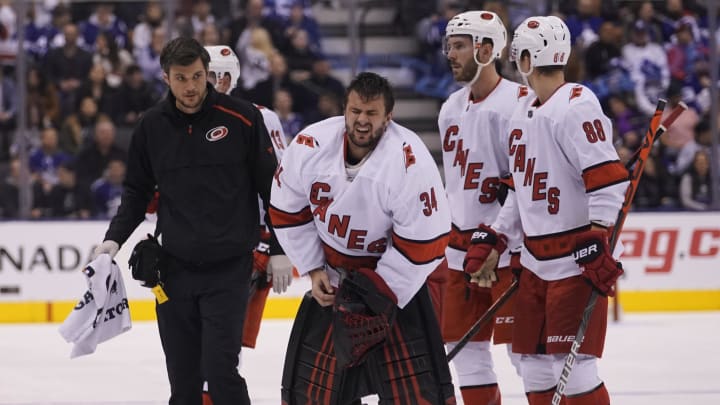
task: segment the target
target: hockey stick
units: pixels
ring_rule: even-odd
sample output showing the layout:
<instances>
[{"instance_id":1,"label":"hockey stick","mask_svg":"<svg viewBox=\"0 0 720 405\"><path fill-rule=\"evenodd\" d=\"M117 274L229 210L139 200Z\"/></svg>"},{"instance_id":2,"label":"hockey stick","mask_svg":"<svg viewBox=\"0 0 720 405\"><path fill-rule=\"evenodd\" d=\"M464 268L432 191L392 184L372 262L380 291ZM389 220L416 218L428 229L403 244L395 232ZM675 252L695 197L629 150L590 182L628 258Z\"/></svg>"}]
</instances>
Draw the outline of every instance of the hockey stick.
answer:
<instances>
[{"instance_id":1,"label":"hockey stick","mask_svg":"<svg viewBox=\"0 0 720 405\"><path fill-rule=\"evenodd\" d=\"M515 293L519 286L519 282L516 278L505 292L493 304L472 326L458 342L454 348L447 354L447 361L449 362L456 356L458 352L464 348L473 336L477 334L487 321L493 318L495 314L511 297Z\"/></svg>"},{"instance_id":2,"label":"hockey stick","mask_svg":"<svg viewBox=\"0 0 720 405\"><path fill-rule=\"evenodd\" d=\"M659 124L664 107L665 101L660 99L645 138L637 154L638 158L630 176L630 183L625 194L625 199L619 212L609 240L610 252L614 250L627 214L630 209L643 169L655 139L659 138L683 111L687 110L687 105L681 102L668 116L663 122ZM563 369L551 401L552 405L560 405L566 387L586 332L590 318L600 293L594 288L583 312L579 327L569 352L565 359Z\"/></svg>"}]
</instances>

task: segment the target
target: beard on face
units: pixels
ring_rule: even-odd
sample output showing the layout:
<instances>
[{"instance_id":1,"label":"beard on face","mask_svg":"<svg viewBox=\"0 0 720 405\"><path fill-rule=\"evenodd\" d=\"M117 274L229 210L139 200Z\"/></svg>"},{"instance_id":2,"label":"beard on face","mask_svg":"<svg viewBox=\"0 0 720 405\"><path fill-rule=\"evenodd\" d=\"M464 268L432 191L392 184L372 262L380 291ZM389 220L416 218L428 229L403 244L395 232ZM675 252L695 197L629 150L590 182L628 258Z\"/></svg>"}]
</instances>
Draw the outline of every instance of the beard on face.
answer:
<instances>
[{"instance_id":1,"label":"beard on face","mask_svg":"<svg viewBox=\"0 0 720 405\"><path fill-rule=\"evenodd\" d=\"M363 141L359 140L354 128L350 128L347 124L346 127L346 132L350 141L354 145L358 147L374 149L377 145L385 131L385 127L384 125L376 130L372 131L372 126L368 135L364 135L367 139Z\"/></svg>"},{"instance_id":2,"label":"beard on face","mask_svg":"<svg viewBox=\"0 0 720 405\"><path fill-rule=\"evenodd\" d=\"M470 82L474 78L478 68L479 68L478 64L473 61L467 63L463 65L460 71L456 74L454 76L455 81L460 82Z\"/></svg>"}]
</instances>

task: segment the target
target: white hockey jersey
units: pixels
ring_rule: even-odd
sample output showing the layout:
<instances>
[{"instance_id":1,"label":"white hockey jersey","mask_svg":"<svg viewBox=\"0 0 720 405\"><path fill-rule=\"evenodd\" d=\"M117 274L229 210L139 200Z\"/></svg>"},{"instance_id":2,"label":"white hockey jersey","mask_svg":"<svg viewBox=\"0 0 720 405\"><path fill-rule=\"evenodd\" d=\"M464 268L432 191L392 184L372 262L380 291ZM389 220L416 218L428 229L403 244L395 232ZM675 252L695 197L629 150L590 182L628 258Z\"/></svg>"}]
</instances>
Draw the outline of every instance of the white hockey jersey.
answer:
<instances>
[{"instance_id":1,"label":"white hockey jersey","mask_svg":"<svg viewBox=\"0 0 720 405\"><path fill-rule=\"evenodd\" d=\"M608 225L614 224L623 202L628 183L628 172L620 162L612 142L613 131L611 122L604 114L596 97L589 89L579 84L565 83L543 104L539 104L535 97L523 100L510 119L510 166L515 192L510 194L492 228L502 232L513 232L519 214L524 236L521 263L544 280L555 280L579 274L581 271L571 256L577 234L590 229L590 221Z\"/></svg>"},{"instance_id":2,"label":"white hockey jersey","mask_svg":"<svg viewBox=\"0 0 720 405\"><path fill-rule=\"evenodd\" d=\"M287 147L286 138L279 117L274 111L256 104L255 105L261 113L266 129L271 140L278 163L282 160L283 153ZM260 225L265 227L265 211L263 208L262 201L258 195L258 202L260 209Z\"/></svg>"},{"instance_id":3,"label":"white hockey jersey","mask_svg":"<svg viewBox=\"0 0 720 405\"><path fill-rule=\"evenodd\" d=\"M497 198L501 175L508 172L508 120L521 99L531 98L529 88L501 78L488 96L480 100L472 100L469 87L464 87L451 94L442 106L438 118L438 125L441 138L446 190L451 209L452 227L446 255L450 269L462 270L464 258L473 232L479 224L491 224L496 218L501 206ZM509 249L499 257L499 267L509 266ZM509 248L517 247L520 243L519 237L509 241Z\"/></svg>"},{"instance_id":4,"label":"white hockey jersey","mask_svg":"<svg viewBox=\"0 0 720 405\"><path fill-rule=\"evenodd\" d=\"M345 164L345 122L343 116L327 119L312 125L300 132L289 146L273 182L270 213L277 238L301 275L325 266L348 269L364 267L374 268L396 295L401 308L407 304L425 282L427 277L443 260L450 229L450 213L438 169L425 145L417 135L392 121L382 138L354 177L349 176ZM331 282L337 285L337 273L328 271Z\"/></svg>"}]
</instances>

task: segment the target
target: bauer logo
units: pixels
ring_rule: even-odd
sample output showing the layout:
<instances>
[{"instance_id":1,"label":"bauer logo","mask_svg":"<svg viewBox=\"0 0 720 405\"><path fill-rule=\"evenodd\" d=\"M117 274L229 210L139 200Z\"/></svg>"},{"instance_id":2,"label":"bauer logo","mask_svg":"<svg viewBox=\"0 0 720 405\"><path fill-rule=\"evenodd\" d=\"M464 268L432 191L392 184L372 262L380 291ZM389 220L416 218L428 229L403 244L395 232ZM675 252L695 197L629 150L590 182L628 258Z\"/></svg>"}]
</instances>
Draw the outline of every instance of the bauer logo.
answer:
<instances>
[{"instance_id":1,"label":"bauer logo","mask_svg":"<svg viewBox=\"0 0 720 405\"><path fill-rule=\"evenodd\" d=\"M219 126L208 131L205 136L208 141L213 142L217 141L227 136L228 132L228 128L224 126Z\"/></svg>"},{"instance_id":2,"label":"bauer logo","mask_svg":"<svg viewBox=\"0 0 720 405\"><path fill-rule=\"evenodd\" d=\"M599 252L599 249L597 244L593 244L585 248L580 249L573 254L573 258L576 260L579 260L597 253Z\"/></svg>"},{"instance_id":3,"label":"bauer logo","mask_svg":"<svg viewBox=\"0 0 720 405\"><path fill-rule=\"evenodd\" d=\"M472 235L471 238L471 240L484 240L488 238L488 233L486 232L475 231Z\"/></svg>"}]
</instances>

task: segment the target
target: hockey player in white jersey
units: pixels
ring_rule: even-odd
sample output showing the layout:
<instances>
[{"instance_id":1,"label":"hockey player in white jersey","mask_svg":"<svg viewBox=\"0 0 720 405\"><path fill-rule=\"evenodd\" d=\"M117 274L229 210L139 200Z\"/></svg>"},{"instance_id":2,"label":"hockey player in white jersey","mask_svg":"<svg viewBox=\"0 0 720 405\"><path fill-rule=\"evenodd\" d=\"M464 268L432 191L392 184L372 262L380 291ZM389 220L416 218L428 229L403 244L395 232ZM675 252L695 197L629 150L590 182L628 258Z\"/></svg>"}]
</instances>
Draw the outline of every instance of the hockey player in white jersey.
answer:
<instances>
[{"instance_id":1,"label":"hockey player in white jersey","mask_svg":"<svg viewBox=\"0 0 720 405\"><path fill-rule=\"evenodd\" d=\"M507 43L506 30L501 20L495 13L486 11L469 11L458 14L449 21L446 29L445 52L456 81L465 85L451 95L441 107L438 122L442 144L446 189L451 209L452 227L449 245L446 251L447 263L449 270L442 300L442 325L443 337L450 350L505 290L512 281L509 248L500 256L497 273L498 279L472 283L463 271L463 262L473 233L480 224L488 224L494 221L501 207L498 194L502 174L508 172L508 122L513 111L520 101L530 97L528 88L502 78L496 70L495 63L501 56ZM488 323L453 359L463 400L467 404L500 404L501 396L489 347L492 334L496 344L506 343L512 362L517 366L520 357L511 353L511 346L514 302L510 300L496 315L494 324ZM517 247L521 240L518 236L510 246Z\"/></svg>"},{"instance_id":2,"label":"hockey player in white jersey","mask_svg":"<svg viewBox=\"0 0 720 405\"><path fill-rule=\"evenodd\" d=\"M376 393L384 404L426 403L431 404L455 404L454 392L439 329L426 286L426 278L443 259L450 229L450 213L438 169L425 145L416 134L392 121L394 98L389 82L377 74L364 72L353 79L346 92L344 116L333 117L307 127L294 138L277 170L272 190L270 217L281 245L301 274L310 276L312 289L304 298L295 321L286 356L282 384L282 399L284 404L359 404L362 396Z\"/></svg>"},{"instance_id":3,"label":"hockey player in white jersey","mask_svg":"<svg viewBox=\"0 0 720 405\"><path fill-rule=\"evenodd\" d=\"M243 347L254 348L259 331L263 311L271 286L276 293L285 292L292 280L292 266L286 255L272 255L269 249L270 231L264 222L265 214L259 199L260 219L260 241L254 252L253 274L251 284L252 292L247 308L243 332ZM240 68L239 61L234 52L227 46L205 46L211 58L208 69L208 81L214 84L217 91L229 94L237 84L240 74ZM262 106L256 105L261 113L278 162L281 160L283 153L287 147L283 130L278 115L271 110ZM213 403L206 389L203 395L203 405L212 405Z\"/></svg>"},{"instance_id":4,"label":"hockey player in white jersey","mask_svg":"<svg viewBox=\"0 0 720 405\"><path fill-rule=\"evenodd\" d=\"M594 287L603 294L594 308L583 343L566 387L564 403L568 405L609 405L609 395L597 371L597 359L602 355L607 321L607 295L613 295L612 286L623 270L612 256L608 246L608 228L613 225L624 199L628 175L612 145L612 124L604 114L596 97L588 88L578 84L565 82L564 67L570 55L570 33L564 22L556 17L528 17L515 31L509 56L537 96L523 101L510 120L510 168L514 186L497 218L490 227L485 226L474 235L466 257L465 271L476 277L492 271L493 263L504 248L499 241L521 229L524 235L521 256L522 269L516 300L512 349L521 355L521 372L528 400L531 405L550 405L567 354L574 340L584 308Z\"/></svg>"}]
</instances>

